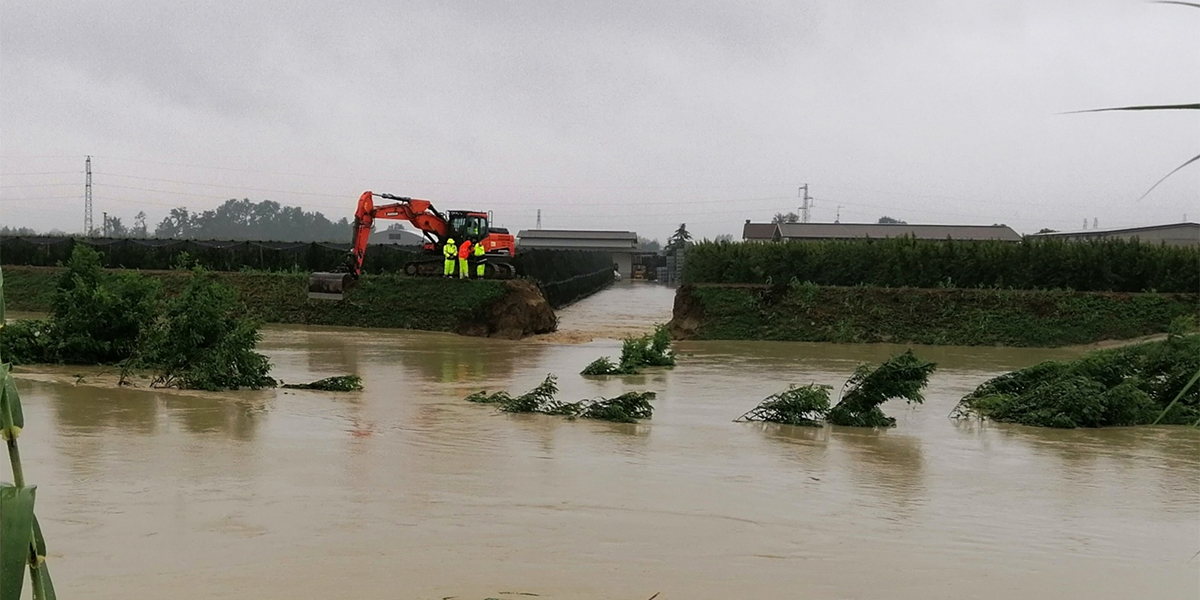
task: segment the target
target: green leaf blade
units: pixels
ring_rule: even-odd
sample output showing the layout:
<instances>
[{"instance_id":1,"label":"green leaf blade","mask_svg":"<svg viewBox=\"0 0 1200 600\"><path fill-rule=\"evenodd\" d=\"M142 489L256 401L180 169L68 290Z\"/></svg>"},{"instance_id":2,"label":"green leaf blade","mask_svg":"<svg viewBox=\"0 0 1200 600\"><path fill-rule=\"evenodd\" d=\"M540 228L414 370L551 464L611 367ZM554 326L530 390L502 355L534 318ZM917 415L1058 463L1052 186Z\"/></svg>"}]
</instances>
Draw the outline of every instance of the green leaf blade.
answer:
<instances>
[{"instance_id":1,"label":"green leaf blade","mask_svg":"<svg viewBox=\"0 0 1200 600\"><path fill-rule=\"evenodd\" d=\"M21 487L7 486L0 487L0 600L19 600L24 582L24 569L28 561L33 521L33 513L36 487L31 486Z\"/></svg>"}]
</instances>

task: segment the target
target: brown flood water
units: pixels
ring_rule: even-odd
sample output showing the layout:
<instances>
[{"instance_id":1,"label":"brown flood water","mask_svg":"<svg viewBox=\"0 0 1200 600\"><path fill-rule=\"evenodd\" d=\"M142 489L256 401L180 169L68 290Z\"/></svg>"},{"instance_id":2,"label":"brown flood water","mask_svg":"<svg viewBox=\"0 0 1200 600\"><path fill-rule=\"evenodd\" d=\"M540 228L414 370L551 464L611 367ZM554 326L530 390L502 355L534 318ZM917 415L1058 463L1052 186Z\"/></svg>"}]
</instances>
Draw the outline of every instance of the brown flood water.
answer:
<instances>
[{"instance_id":1,"label":"brown flood water","mask_svg":"<svg viewBox=\"0 0 1200 600\"><path fill-rule=\"evenodd\" d=\"M1200 485L1200 431L1180 427L1064 431L953 422L946 417L959 397L991 375L1079 351L978 348L918 348L918 353L939 363L924 406L886 405L899 426L885 431L738 424L730 421L789 382L841 384L860 360L879 361L901 347L784 343L681 342L679 368L621 379L587 381L575 373L600 354L619 354L619 342L504 341L415 332L272 326L261 345L284 381L303 381L346 372L363 376L366 392L346 394L276 391L186 395L22 380L28 426L21 439L28 480L39 485L38 501L60 594L67 598L499 598L610 599L789 598L1200 598ZM633 426L501 413L460 399L481 388L524 391L550 372L559 374L562 398L575 399L642 388L658 392L654 420ZM672 290L628 283L564 310L562 339L584 339L606 327L640 330L669 316Z\"/></svg>"}]
</instances>

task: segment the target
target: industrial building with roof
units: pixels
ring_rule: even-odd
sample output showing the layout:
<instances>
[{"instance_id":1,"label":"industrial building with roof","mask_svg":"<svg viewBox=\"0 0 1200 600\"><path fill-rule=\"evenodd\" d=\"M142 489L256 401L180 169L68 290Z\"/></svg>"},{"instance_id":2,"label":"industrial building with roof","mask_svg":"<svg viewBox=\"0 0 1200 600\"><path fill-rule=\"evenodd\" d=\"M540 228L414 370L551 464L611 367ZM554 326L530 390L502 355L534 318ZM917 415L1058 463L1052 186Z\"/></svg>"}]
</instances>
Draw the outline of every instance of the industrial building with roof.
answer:
<instances>
[{"instance_id":1,"label":"industrial building with roof","mask_svg":"<svg viewBox=\"0 0 1200 600\"><path fill-rule=\"evenodd\" d=\"M1104 239L1122 239L1129 240L1136 239L1143 243L1179 246L1200 246L1200 223L1188 222L1182 222L1171 224L1118 229L1098 230L1085 230L1073 232L1056 232L1030 235L1031 238L1042 239L1056 239L1076 241Z\"/></svg>"},{"instance_id":2,"label":"industrial building with roof","mask_svg":"<svg viewBox=\"0 0 1200 600\"><path fill-rule=\"evenodd\" d=\"M1023 238L1007 225L950 225L855 223L804 223L760 224L747 221L743 228L743 239L762 241L822 240L877 239L903 237L930 240L944 240L949 239L970 241L993 240L1017 242Z\"/></svg>"},{"instance_id":3,"label":"industrial building with roof","mask_svg":"<svg viewBox=\"0 0 1200 600\"><path fill-rule=\"evenodd\" d=\"M623 277L631 277L633 257L638 248L638 238L636 232L624 231L577 230L556 230L534 229L518 231L517 240L518 251L525 249L541 249L603 251L611 254L611 261Z\"/></svg>"}]
</instances>

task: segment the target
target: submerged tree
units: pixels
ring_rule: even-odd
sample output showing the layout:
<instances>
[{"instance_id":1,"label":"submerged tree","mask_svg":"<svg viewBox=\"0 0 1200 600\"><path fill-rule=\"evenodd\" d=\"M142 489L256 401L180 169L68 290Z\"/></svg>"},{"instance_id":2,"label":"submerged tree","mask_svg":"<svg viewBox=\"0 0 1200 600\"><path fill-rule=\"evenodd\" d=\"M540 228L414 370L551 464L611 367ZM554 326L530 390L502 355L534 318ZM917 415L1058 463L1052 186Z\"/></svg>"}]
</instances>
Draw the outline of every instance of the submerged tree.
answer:
<instances>
[{"instance_id":1,"label":"submerged tree","mask_svg":"<svg viewBox=\"0 0 1200 600\"><path fill-rule=\"evenodd\" d=\"M895 419L884 414L879 406L891 398L902 398L911 404L921 404L924 400L921 390L926 386L929 377L935 369L935 364L921 360L909 350L904 353L894 357L875 368L866 364L860 365L845 385L841 399L828 413L827 420L832 424L848 426L885 427L895 426Z\"/></svg>"},{"instance_id":2,"label":"submerged tree","mask_svg":"<svg viewBox=\"0 0 1200 600\"><path fill-rule=\"evenodd\" d=\"M767 397L757 406L734 421L761 421L804 426L819 426L830 409L830 386L811 384L800 388L792 384L787 390Z\"/></svg>"},{"instance_id":3,"label":"submerged tree","mask_svg":"<svg viewBox=\"0 0 1200 600\"><path fill-rule=\"evenodd\" d=\"M755 408L739 417L736 421L761 421L795 425L817 426L823 420L834 425L865 427L890 427L895 425L895 419L884 414L879 406L892 398L904 398L910 403L922 403L924 399L921 393L936 365L916 358L910 350L890 359L877 367L861 364L843 387L843 395L838 404L830 408L830 387L814 384L802 387L790 386L786 391L767 397Z\"/></svg>"},{"instance_id":4,"label":"submerged tree","mask_svg":"<svg viewBox=\"0 0 1200 600\"><path fill-rule=\"evenodd\" d=\"M155 374L154 385L209 390L274 387L276 383L268 374L270 367L269 359L253 350L261 336L254 321L247 316L235 290L216 282L210 272L196 267L181 293L168 302L162 316L144 337L135 360L129 365L135 368L147 368Z\"/></svg>"},{"instance_id":5,"label":"submerged tree","mask_svg":"<svg viewBox=\"0 0 1200 600\"><path fill-rule=\"evenodd\" d=\"M653 332L639 337L628 337L624 339L619 363L614 363L609 357L602 357L594 361L584 368L581 375L623 375L639 373L643 367L669 367L675 365L675 358L671 346L670 328L663 324L657 324Z\"/></svg>"},{"instance_id":6,"label":"submerged tree","mask_svg":"<svg viewBox=\"0 0 1200 600\"><path fill-rule=\"evenodd\" d=\"M543 382L528 392L515 397L503 391L489 394L486 390L469 395L464 399L471 402L497 405L500 411L510 413L537 413L567 417L571 419L583 418L635 424L640 419L650 419L653 413L651 402L655 397L655 392L628 392L614 398L587 399L576 402L560 402L554 398L558 391L556 377L550 373Z\"/></svg>"}]
</instances>

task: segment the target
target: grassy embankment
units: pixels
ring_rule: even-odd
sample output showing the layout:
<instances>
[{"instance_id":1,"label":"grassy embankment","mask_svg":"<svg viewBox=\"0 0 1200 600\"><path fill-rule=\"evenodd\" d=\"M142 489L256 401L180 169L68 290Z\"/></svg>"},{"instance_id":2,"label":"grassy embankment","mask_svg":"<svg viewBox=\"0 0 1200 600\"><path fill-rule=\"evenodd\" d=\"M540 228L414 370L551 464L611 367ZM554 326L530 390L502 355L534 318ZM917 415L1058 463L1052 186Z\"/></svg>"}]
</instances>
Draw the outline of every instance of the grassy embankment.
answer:
<instances>
[{"instance_id":1,"label":"grassy embankment","mask_svg":"<svg viewBox=\"0 0 1200 600\"><path fill-rule=\"evenodd\" d=\"M942 345L989 345L1049 347L1092 343L1112 339L1126 339L1166 332L1173 319L1200 314L1197 294L1149 294L1028 290L880 288L801 285L779 286L699 286L682 286L677 293L673 334L692 339L772 340L847 343L891 342Z\"/></svg>"},{"instance_id":2,"label":"grassy embankment","mask_svg":"<svg viewBox=\"0 0 1200 600\"><path fill-rule=\"evenodd\" d=\"M217 281L236 289L252 315L265 322L412 329L457 332L486 319L488 310L510 294L505 281L447 281L439 279L420 279L383 275L364 275L343 302L308 300L307 295L307 275L294 273L223 272L215 274ZM10 310L49 312L60 268L8 266L5 270ZM165 294L171 297L182 289L189 274L185 271L140 271L144 275L161 280Z\"/></svg>"},{"instance_id":3,"label":"grassy embankment","mask_svg":"<svg viewBox=\"0 0 1200 600\"><path fill-rule=\"evenodd\" d=\"M1120 240L1089 242L1038 241L999 242L922 241L909 238L769 243L702 243L688 249L685 285L677 293L672 333L682 338L777 340L828 342L886 342L955 345L1063 346L1165 333L1177 317L1196 317L1200 309L1200 249L1146 244Z\"/></svg>"}]
</instances>

